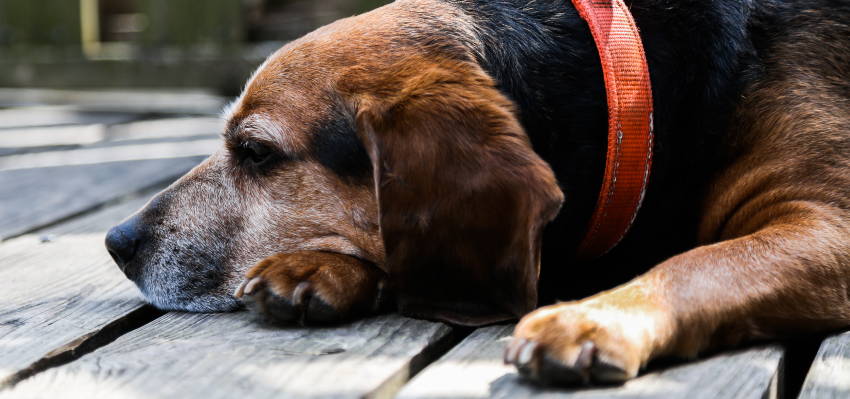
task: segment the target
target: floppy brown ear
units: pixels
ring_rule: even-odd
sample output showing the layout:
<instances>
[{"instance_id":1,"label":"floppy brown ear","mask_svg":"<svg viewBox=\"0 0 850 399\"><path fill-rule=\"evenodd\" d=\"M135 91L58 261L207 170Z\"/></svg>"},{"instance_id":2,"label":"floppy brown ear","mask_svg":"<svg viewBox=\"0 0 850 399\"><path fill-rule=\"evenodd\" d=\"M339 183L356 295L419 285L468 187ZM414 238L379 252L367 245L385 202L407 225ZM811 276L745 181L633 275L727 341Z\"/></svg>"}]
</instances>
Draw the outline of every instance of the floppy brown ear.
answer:
<instances>
[{"instance_id":1,"label":"floppy brown ear","mask_svg":"<svg viewBox=\"0 0 850 399\"><path fill-rule=\"evenodd\" d=\"M536 308L542 227L556 216L564 198L551 169L532 149L528 138L515 117L512 103L495 88L492 79L474 63L452 60L439 62L409 61L393 68L393 76L382 81L363 82L356 100L358 134L371 156L380 214L380 225L386 252L385 268L397 293L400 310L404 314L468 325L480 325L519 317Z\"/></svg>"}]
</instances>

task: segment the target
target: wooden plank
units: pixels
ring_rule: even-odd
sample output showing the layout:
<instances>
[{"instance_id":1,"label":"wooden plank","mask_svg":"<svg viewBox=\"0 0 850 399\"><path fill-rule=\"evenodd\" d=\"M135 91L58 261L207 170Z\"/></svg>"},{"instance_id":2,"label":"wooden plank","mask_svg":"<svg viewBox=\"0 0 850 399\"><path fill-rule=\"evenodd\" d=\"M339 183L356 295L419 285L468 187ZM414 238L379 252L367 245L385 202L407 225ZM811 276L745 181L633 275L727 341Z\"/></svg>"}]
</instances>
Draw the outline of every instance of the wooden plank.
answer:
<instances>
[{"instance_id":1,"label":"wooden plank","mask_svg":"<svg viewBox=\"0 0 850 399\"><path fill-rule=\"evenodd\" d=\"M188 129L186 125L197 121L183 119L140 122L117 126L105 133L108 142L84 148L10 155L0 157L0 201L0 240L5 239L80 213L138 191L179 177L220 146L211 118L205 118L195 130ZM51 143L49 131L41 140L41 144ZM180 136L186 132L204 135Z\"/></svg>"},{"instance_id":2,"label":"wooden plank","mask_svg":"<svg viewBox=\"0 0 850 399\"><path fill-rule=\"evenodd\" d=\"M99 124L76 126L31 127L10 129L0 129L0 156L4 155L36 150L41 148L78 146L96 143L105 139L107 129L105 125Z\"/></svg>"},{"instance_id":3,"label":"wooden plank","mask_svg":"<svg viewBox=\"0 0 850 399\"><path fill-rule=\"evenodd\" d=\"M50 352L100 328L138 308L143 303L137 289L114 265L103 244L105 231L144 204L146 197L132 200L35 234L23 236L0 244L0 281L4 282L0 297L0 383L30 366Z\"/></svg>"},{"instance_id":4,"label":"wooden plank","mask_svg":"<svg viewBox=\"0 0 850 399\"><path fill-rule=\"evenodd\" d=\"M171 114L194 114L217 115L225 105L227 99L203 90L178 90L174 89L162 90L141 89L133 90L66 90L22 88L0 88L0 107L15 107L41 105L66 106L78 111L99 112L121 112Z\"/></svg>"},{"instance_id":5,"label":"wooden plank","mask_svg":"<svg viewBox=\"0 0 850 399\"><path fill-rule=\"evenodd\" d=\"M82 111L66 106L37 106L31 107L0 110L0 129L6 129L26 127L90 124L111 124L130 121L139 118L139 114Z\"/></svg>"},{"instance_id":6,"label":"wooden plank","mask_svg":"<svg viewBox=\"0 0 850 399\"><path fill-rule=\"evenodd\" d=\"M777 397L783 351L779 346L765 346L719 354L705 359L673 366L662 370L653 370L621 386L570 390L541 389L520 379L513 367L504 365L501 359L506 342L514 326L494 326L477 330L439 360L427 367L408 384L399 394L399 398L427 398L450 397L475 398L493 397L504 398L564 398L575 399L620 397L643 398L769 398Z\"/></svg>"},{"instance_id":7,"label":"wooden plank","mask_svg":"<svg viewBox=\"0 0 850 399\"><path fill-rule=\"evenodd\" d=\"M20 383L0 397L131 398L201 398L205 399L243 397L259 398L286 397L389 397L394 392L383 388L407 372L416 357L449 336L450 329L445 325L391 315L376 317L333 328L273 328L260 326L248 312L226 314L200 314L170 313L69 364L48 370Z\"/></svg>"},{"instance_id":8,"label":"wooden plank","mask_svg":"<svg viewBox=\"0 0 850 399\"><path fill-rule=\"evenodd\" d=\"M25 56L0 58L0 70L11 71L15 73L0 74L0 87L20 87L63 88L67 89L123 87L143 88L158 87L176 87L185 88L208 87L226 93L239 93L252 72L267 56L280 47L282 42L252 44L241 49L203 57L199 57L178 48L163 49L160 56L152 58L127 59L123 52L117 51L103 59L93 61L57 56L52 48L43 48L34 57L32 52L27 52Z\"/></svg>"},{"instance_id":9,"label":"wooden plank","mask_svg":"<svg viewBox=\"0 0 850 399\"><path fill-rule=\"evenodd\" d=\"M0 158L0 171L8 171L30 169L102 164L112 162L136 161L141 160L182 158L209 155L221 146L221 141L217 138L201 137L196 140L181 140L177 141L167 140L160 140L135 143L131 142L101 145L84 148L5 156Z\"/></svg>"},{"instance_id":10,"label":"wooden plank","mask_svg":"<svg viewBox=\"0 0 850 399\"><path fill-rule=\"evenodd\" d=\"M0 129L0 156L5 156L26 153L75 149L83 146L101 143L121 143L125 145L130 141L138 141L148 143L154 140L166 141L185 140L214 139L224 130L224 120L216 117L179 117L160 119L146 120L110 125L100 124Z\"/></svg>"},{"instance_id":11,"label":"wooden plank","mask_svg":"<svg viewBox=\"0 0 850 399\"><path fill-rule=\"evenodd\" d=\"M183 157L163 160L141 160L83 164L71 166L54 166L0 171L0 215L0 240L15 236L95 208L152 186L176 179L202 160L204 157Z\"/></svg>"},{"instance_id":12,"label":"wooden plank","mask_svg":"<svg viewBox=\"0 0 850 399\"><path fill-rule=\"evenodd\" d=\"M224 132L225 126L225 121L218 117L181 117L179 118L171 118L139 121L109 126L106 133L106 139L111 142L135 140L168 139L175 138L214 138Z\"/></svg>"},{"instance_id":13,"label":"wooden plank","mask_svg":"<svg viewBox=\"0 0 850 399\"><path fill-rule=\"evenodd\" d=\"M799 398L850 398L850 331L828 337L821 345L805 380Z\"/></svg>"}]
</instances>

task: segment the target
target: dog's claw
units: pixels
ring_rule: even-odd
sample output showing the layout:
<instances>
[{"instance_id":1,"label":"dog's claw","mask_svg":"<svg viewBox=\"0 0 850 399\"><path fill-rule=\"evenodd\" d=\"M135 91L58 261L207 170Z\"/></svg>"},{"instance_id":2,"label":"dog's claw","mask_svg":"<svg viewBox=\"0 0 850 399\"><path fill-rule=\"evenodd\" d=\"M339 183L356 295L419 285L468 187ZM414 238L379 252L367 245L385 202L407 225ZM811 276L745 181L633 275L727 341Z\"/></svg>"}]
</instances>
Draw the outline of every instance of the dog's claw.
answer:
<instances>
[{"instance_id":1,"label":"dog's claw","mask_svg":"<svg viewBox=\"0 0 850 399\"><path fill-rule=\"evenodd\" d=\"M248 279L244 279L236 289L233 294L234 298L241 299L244 295L245 286L247 285Z\"/></svg>"},{"instance_id":2,"label":"dog's claw","mask_svg":"<svg viewBox=\"0 0 850 399\"><path fill-rule=\"evenodd\" d=\"M267 321L276 324L286 324L295 323L303 325L313 322L320 323L331 323L338 322L341 318L339 312L322 298L316 294L311 283L306 281L298 283L289 298L268 290L268 285L260 276L245 280L236 290L234 296L242 300L249 309L253 309Z\"/></svg>"},{"instance_id":3,"label":"dog's claw","mask_svg":"<svg viewBox=\"0 0 850 399\"><path fill-rule=\"evenodd\" d=\"M509 344L506 349L504 359L505 364L514 364L521 374L528 377L533 378L538 368L532 363L536 361L536 353L540 345L533 341L520 338L514 338Z\"/></svg>"},{"instance_id":4,"label":"dog's claw","mask_svg":"<svg viewBox=\"0 0 850 399\"><path fill-rule=\"evenodd\" d=\"M628 373L623 367L597 357L592 367L592 372L596 381L602 383L620 383L630 378Z\"/></svg>"},{"instance_id":5,"label":"dog's claw","mask_svg":"<svg viewBox=\"0 0 850 399\"><path fill-rule=\"evenodd\" d=\"M294 306L299 309L304 309L307 305L313 295L313 291L309 282L304 281L299 283L295 288L292 295L292 301Z\"/></svg>"},{"instance_id":6,"label":"dog's claw","mask_svg":"<svg viewBox=\"0 0 850 399\"><path fill-rule=\"evenodd\" d=\"M367 312L379 300L381 283L384 275L378 270L358 259L346 255L309 251L275 254L262 260L248 270L245 279L234 292L234 296L242 300L246 307L270 323L287 325L296 324L325 324L338 323ZM357 282L343 287L338 283L337 276L341 275L350 276Z\"/></svg>"},{"instance_id":7,"label":"dog's claw","mask_svg":"<svg viewBox=\"0 0 850 399\"><path fill-rule=\"evenodd\" d=\"M585 341L582 345L579 355L577 358L575 366L579 369L589 369L593 364L597 352L595 344L591 341Z\"/></svg>"},{"instance_id":8,"label":"dog's claw","mask_svg":"<svg viewBox=\"0 0 850 399\"><path fill-rule=\"evenodd\" d=\"M531 341L526 341L519 350L516 362L521 365L527 365L532 361L535 354L535 351L539 345L535 342Z\"/></svg>"},{"instance_id":9,"label":"dog's claw","mask_svg":"<svg viewBox=\"0 0 850 399\"><path fill-rule=\"evenodd\" d=\"M522 346L526 340L521 338L515 338L510 341L505 350L503 360L504 364L510 364L515 362L519 350Z\"/></svg>"},{"instance_id":10,"label":"dog's claw","mask_svg":"<svg viewBox=\"0 0 850 399\"><path fill-rule=\"evenodd\" d=\"M599 359L597 347L592 341L587 341L582 344L577 357L572 365L566 364L546 351L538 342L521 338L513 338L505 349L504 360L505 364L513 364L522 376L545 385L551 385L570 386L580 384L588 384L592 381L602 383L612 383L621 382L628 378L628 374L621 368L610 364Z\"/></svg>"},{"instance_id":11,"label":"dog's claw","mask_svg":"<svg viewBox=\"0 0 850 399\"><path fill-rule=\"evenodd\" d=\"M255 291L255 289L264 281L259 277L255 277L251 279L250 279L247 283L244 290L244 293L248 295L252 295Z\"/></svg>"},{"instance_id":12,"label":"dog's claw","mask_svg":"<svg viewBox=\"0 0 850 399\"><path fill-rule=\"evenodd\" d=\"M259 277L255 277L251 279L245 279L237 288L234 292L234 297L241 299L245 295L251 295L258 284L261 283L261 279Z\"/></svg>"}]
</instances>

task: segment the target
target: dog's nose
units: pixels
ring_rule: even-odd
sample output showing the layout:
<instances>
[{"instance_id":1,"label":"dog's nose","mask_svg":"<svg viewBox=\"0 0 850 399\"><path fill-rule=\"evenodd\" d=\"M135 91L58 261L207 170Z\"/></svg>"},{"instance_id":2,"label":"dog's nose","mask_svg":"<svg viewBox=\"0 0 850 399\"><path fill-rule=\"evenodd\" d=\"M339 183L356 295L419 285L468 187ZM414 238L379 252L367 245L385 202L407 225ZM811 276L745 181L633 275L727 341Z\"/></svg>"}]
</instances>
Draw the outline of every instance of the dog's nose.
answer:
<instances>
[{"instance_id":1,"label":"dog's nose","mask_svg":"<svg viewBox=\"0 0 850 399\"><path fill-rule=\"evenodd\" d=\"M110 229L107 234L105 242L108 252L122 271L127 274L126 267L135 255L141 241L142 232L138 218L135 216Z\"/></svg>"}]
</instances>

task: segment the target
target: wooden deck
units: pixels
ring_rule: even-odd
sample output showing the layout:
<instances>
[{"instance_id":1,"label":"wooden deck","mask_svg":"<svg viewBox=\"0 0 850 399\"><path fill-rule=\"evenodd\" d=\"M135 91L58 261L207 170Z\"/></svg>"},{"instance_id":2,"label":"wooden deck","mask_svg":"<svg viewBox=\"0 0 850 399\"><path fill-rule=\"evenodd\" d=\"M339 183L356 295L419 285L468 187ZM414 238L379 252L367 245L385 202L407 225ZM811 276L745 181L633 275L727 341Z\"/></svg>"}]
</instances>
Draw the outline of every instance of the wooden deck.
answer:
<instances>
[{"instance_id":1,"label":"wooden deck","mask_svg":"<svg viewBox=\"0 0 850 399\"><path fill-rule=\"evenodd\" d=\"M105 230L144 204L147 198L192 167L217 146L221 124L216 115L224 100L204 93L96 93L0 90L0 124L0 308L0 398L182 398L283 397L520 398L766 398L798 396L806 398L850 398L850 333L832 335L807 346L770 343L722 353L688 363L666 362L652 365L642 376L619 387L570 390L540 389L519 380L513 368L502 365L501 354L512 324L470 330L388 314L333 328L269 328L256 323L248 313L198 314L159 311L144 304L136 288L115 268L103 245Z\"/></svg>"}]
</instances>

